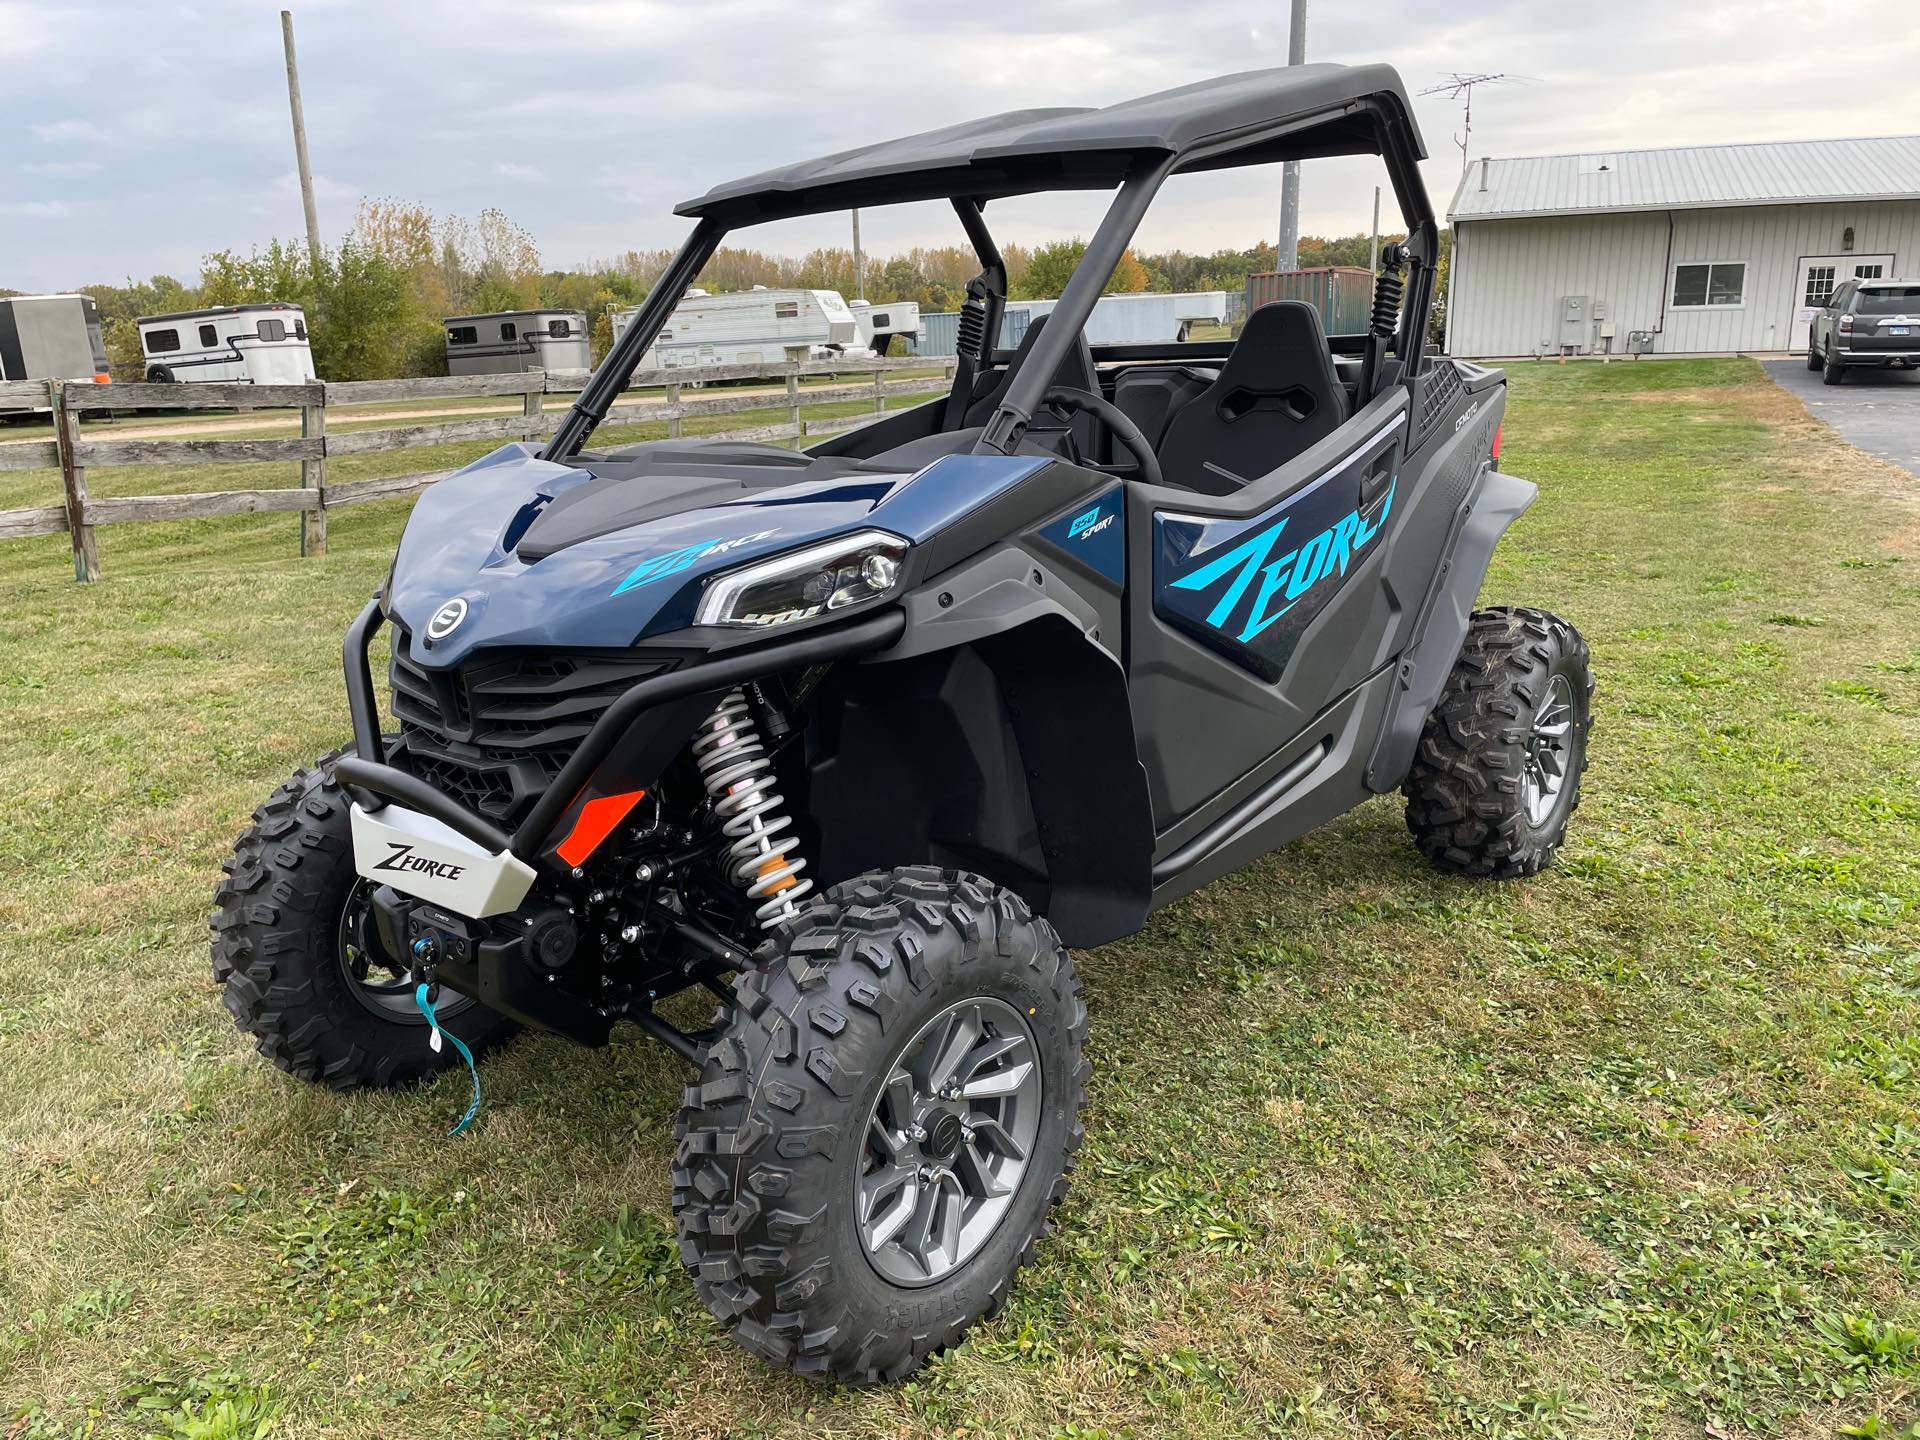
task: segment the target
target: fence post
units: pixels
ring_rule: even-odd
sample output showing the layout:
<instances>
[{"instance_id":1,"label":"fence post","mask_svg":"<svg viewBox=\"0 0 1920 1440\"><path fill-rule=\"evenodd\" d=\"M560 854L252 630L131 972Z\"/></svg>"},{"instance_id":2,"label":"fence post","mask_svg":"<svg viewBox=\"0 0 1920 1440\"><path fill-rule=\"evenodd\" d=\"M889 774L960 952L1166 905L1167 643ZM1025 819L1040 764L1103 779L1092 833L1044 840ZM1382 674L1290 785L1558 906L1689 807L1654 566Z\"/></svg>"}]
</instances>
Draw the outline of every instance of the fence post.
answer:
<instances>
[{"instance_id":1,"label":"fence post","mask_svg":"<svg viewBox=\"0 0 1920 1440\"><path fill-rule=\"evenodd\" d=\"M669 416L667 423L667 433L669 438L675 439L682 438L683 432L682 417L675 412ZM668 384L665 388L666 401L669 409L677 411L680 403L681 386L677 384Z\"/></svg>"},{"instance_id":2,"label":"fence post","mask_svg":"<svg viewBox=\"0 0 1920 1440\"><path fill-rule=\"evenodd\" d=\"M54 392L57 448L61 467L65 504L77 583L97 582L101 575L95 531L87 516L87 494L85 468L77 459L79 439L77 414L69 407L66 383L49 382Z\"/></svg>"},{"instance_id":3,"label":"fence post","mask_svg":"<svg viewBox=\"0 0 1920 1440\"><path fill-rule=\"evenodd\" d=\"M301 460L302 487L315 492L316 508L302 511L300 553L304 556L324 556L327 552L328 544L326 502L326 462L324 457L326 428L325 386L315 385L320 394L319 402L304 404L301 409L301 434L303 439L320 440L322 453L319 457Z\"/></svg>"},{"instance_id":4,"label":"fence post","mask_svg":"<svg viewBox=\"0 0 1920 1440\"><path fill-rule=\"evenodd\" d=\"M793 427L796 449L804 434L799 395L800 386L797 366L790 361L786 378L786 389L788 401L788 422Z\"/></svg>"},{"instance_id":5,"label":"fence post","mask_svg":"<svg viewBox=\"0 0 1920 1440\"><path fill-rule=\"evenodd\" d=\"M545 375L542 371L540 388L527 391L523 398L523 414L528 420L528 439L538 439L542 432L544 412Z\"/></svg>"},{"instance_id":6,"label":"fence post","mask_svg":"<svg viewBox=\"0 0 1920 1440\"><path fill-rule=\"evenodd\" d=\"M886 373L884 369L876 368L872 376L873 392L873 407L875 415L884 414L885 410L885 396L884 389Z\"/></svg>"}]
</instances>

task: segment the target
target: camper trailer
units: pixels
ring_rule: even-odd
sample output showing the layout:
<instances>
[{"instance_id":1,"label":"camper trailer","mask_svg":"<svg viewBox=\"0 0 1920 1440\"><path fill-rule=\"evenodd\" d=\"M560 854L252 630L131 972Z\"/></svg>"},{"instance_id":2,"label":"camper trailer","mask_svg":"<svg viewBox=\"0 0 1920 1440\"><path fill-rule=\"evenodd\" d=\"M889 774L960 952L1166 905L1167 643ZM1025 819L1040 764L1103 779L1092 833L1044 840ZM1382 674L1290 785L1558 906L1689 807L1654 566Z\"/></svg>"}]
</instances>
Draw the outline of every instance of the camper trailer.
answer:
<instances>
[{"instance_id":1,"label":"camper trailer","mask_svg":"<svg viewBox=\"0 0 1920 1440\"><path fill-rule=\"evenodd\" d=\"M106 383L109 375L98 305L91 297L71 294L0 297L0 381L47 380Z\"/></svg>"},{"instance_id":2,"label":"camper trailer","mask_svg":"<svg viewBox=\"0 0 1920 1440\"><path fill-rule=\"evenodd\" d=\"M448 375L584 370L592 368L590 337L585 314L577 310L528 310L448 317L444 321Z\"/></svg>"},{"instance_id":3,"label":"camper trailer","mask_svg":"<svg viewBox=\"0 0 1920 1440\"><path fill-rule=\"evenodd\" d=\"M777 364L791 360L830 359L862 349L862 342L854 312L836 291L754 287L746 292L684 297L640 363L640 369L667 369L727 365ZM616 340L635 310L615 316L614 332Z\"/></svg>"},{"instance_id":4,"label":"camper trailer","mask_svg":"<svg viewBox=\"0 0 1920 1440\"><path fill-rule=\"evenodd\" d=\"M1197 326L1225 326L1231 301L1226 291L1114 294L1099 298L1083 331L1089 345L1187 343ZM1010 300L1004 309L998 344L1001 349L1017 349L1031 322L1051 312L1057 300ZM923 341L913 348L921 355L952 355L955 350L959 312L942 312L920 317Z\"/></svg>"},{"instance_id":5,"label":"camper trailer","mask_svg":"<svg viewBox=\"0 0 1920 1440\"><path fill-rule=\"evenodd\" d=\"M900 301L878 304L856 299L851 306L860 338L860 345L877 354L885 354L893 337L897 335L905 338L906 349L913 350L925 337L925 330L921 323L918 302Z\"/></svg>"},{"instance_id":6,"label":"camper trailer","mask_svg":"<svg viewBox=\"0 0 1920 1440\"><path fill-rule=\"evenodd\" d=\"M305 314L300 307L276 301L218 307L138 318L136 322L144 359L146 380L151 383L247 383L259 385L298 385L316 380Z\"/></svg>"}]
</instances>

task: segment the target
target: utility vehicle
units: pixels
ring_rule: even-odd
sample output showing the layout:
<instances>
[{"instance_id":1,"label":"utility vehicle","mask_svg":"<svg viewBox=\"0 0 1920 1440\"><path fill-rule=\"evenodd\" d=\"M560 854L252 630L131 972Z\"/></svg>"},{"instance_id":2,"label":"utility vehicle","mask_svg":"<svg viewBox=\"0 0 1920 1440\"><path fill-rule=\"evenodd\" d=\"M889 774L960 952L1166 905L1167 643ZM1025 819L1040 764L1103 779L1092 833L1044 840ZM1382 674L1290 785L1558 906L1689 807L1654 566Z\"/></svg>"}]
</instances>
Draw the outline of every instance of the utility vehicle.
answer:
<instances>
[{"instance_id":1,"label":"utility vehicle","mask_svg":"<svg viewBox=\"0 0 1920 1440\"><path fill-rule=\"evenodd\" d=\"M284 1070L331 1086L403 1085L458 1063L439 1033L481 1052L526 1025L600 1045L617 1023L640 1027L691 1061L671 1179L680 1245L700 1294L743 1345L806 1374L858 1382L903 1376L999 1306L1045 1230L1082 1134L1088 1012L1069 952L1138 932L1149 913L1377 795L1404 789L1414 844L1442 868L1499 878L1535 872L1562 842L1584 765L1591 685L1585 646L1571 625L1539 610L1473 608L1495 541L1536 492L1498 467L1503 375L1424 353L1437 245L1408 98L1391 68L1314 65L1224 77L1102 109L1026 110L760 173L680 206L693 232L546 446L510 445L426 491L344 650L352 743L291 778L255 814L219 887L212 954L232 1014ZM588 438L723 235L740 226L836 208L948 200L979 257L951 393L796 453L773 445L677 439L601 451ZM1386 251L1367 333L1328 338L1311 306L1283 300L1255 309L1236 340L1089 351L1082 326L1155 194L1174 173L1351 153L1383 155L1409 237ZM1004 197L1057 188L1113 192L1060 303L1009 353L993 351L1007 278L982 210ZM368 649L384 626L393 732L384 734ZM697 986L722 1002L705 1030L666 998Z\"/></svg>"}]
</instances>

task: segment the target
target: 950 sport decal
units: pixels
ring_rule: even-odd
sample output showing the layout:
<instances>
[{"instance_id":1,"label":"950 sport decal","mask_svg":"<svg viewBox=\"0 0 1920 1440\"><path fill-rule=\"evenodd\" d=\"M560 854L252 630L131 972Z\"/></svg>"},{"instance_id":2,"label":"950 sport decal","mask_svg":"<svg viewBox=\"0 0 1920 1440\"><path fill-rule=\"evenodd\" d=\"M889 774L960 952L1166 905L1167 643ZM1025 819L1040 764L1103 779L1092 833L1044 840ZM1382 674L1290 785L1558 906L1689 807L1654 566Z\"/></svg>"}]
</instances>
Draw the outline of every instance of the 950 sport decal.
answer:
<instances>
[{"instance_id":1,"label":"950 sport decal","mask_svg":"<svg viewBox=\"0 0 1920 1440\"><path fill-rule=\"evenodd\" d=\"M1311 621L1339 590L1350 570L1375 546L1391 515L1399 476L1388 478L1385 490L1362 503L1360 477L1385 448L1376 447L1290 495L1257 517L1230 519L1159 513L1155 516L1156 537L1154 606L1157 614L1272 680L1278 678Z\"/></svg>"}]
</instances>

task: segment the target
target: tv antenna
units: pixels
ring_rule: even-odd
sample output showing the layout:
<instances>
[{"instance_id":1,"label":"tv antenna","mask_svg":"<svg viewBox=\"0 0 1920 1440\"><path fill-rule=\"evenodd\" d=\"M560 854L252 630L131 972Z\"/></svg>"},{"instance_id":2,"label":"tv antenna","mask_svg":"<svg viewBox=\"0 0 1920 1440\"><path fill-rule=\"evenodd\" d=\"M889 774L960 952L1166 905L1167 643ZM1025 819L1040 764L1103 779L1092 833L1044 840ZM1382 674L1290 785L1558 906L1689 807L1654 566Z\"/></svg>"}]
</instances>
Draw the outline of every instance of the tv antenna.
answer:
<instances>
[{"instance_id":1,"label":"tv antenna","mask_svg":"<svg viewBox=\"0 0 1920 1440\"><path fill-rule=\"evenodd\" d=\"M1454 142L1461 151L1463 176L1468 168L1468 149L1471 133L1472 99L1474 87L1482 85L1537 83L1537 77L1506 73L1474 73L1448 72L1448 80L1417 93L1421 96L1445 95L1450 99L1464 101L1464 127L1462 132L1454 137Z\"/></svg>"}]
</instances>

